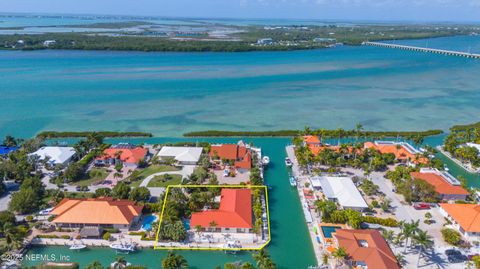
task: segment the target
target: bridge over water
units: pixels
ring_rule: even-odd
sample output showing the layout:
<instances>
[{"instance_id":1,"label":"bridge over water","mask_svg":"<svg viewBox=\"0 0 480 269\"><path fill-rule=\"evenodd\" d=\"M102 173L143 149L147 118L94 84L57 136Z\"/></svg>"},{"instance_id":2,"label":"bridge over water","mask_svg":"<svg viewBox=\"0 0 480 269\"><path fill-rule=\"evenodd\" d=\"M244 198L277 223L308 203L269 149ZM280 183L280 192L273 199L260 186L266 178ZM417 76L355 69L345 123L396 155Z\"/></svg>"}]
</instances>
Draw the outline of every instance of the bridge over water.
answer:
<instances>
[{"instance_id":1,"label":"bridge over water","mask_svg":"<svg viewBox=\"0 0 480 269\"><path fill-rule=\"evenodd\" d=\"M429 48L412 46L393 44L378 42L363 42L362 45L375 46L379 47L392 48L406 50L414 51L431 53L462 57L469 58L480 59L480 54L479 54L457 51L438 49Z\"/></svg>"}]
</instances>

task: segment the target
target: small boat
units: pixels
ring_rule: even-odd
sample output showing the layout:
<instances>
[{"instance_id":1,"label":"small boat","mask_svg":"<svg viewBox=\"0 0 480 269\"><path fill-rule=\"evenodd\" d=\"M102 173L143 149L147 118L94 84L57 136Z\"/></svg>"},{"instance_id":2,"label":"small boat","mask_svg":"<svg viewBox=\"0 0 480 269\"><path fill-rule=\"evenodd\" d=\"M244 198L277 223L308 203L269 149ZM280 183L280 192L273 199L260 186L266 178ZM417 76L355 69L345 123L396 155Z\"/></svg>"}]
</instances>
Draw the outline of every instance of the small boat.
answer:
<instances>
[{"instance_id":1,"label":"small boat","mask_svg":"<svg viewBox=\"0 0 480 269\"><path fill-rule=\"evenodd\" d=\"M81 250L86 248L88 246L81 244L77 244L75 243L68 248L71 250Z\"/></svg>"},{"instance_id":2,"label":"small boat","mask_svg":"<svg viewBox=\"0 0 480 269\"><path fill-rule=\"evenodd\" d=\"M115 244L111 244L110 247L111 248L121 252L132 252L136 250L136 248L134 244L122 243L113 243Z\"/></svg>"},{"instance_id":3,"label":"small boat","mask_svg":"<svg viewBox=\"0 0 480 269\"><path fill-rule=\"evenodd\" d=\"M289 178L290 184L293 188L294 187L297 186L297 182L295 178L295 176L294 178L293 176Z\"/></svg>"},{"instance_id":4,"label":"small boat","mask_svg":"<svg viewBox=\"0 0 480 269\"><path fill-rule=\"evenodd\" d=\"M262 159L262 163L265 167L266 166L270 163L270 158L268 156L264 156Z\"/></svg>"},{"instance_id":5,"label":"small boat","mask_svg":"<svg viewBox=\"0 0 480 269\"><path fill-rule=\"evenodd\" d=\"M291 167L293 164L291 160L287 157L286 159L285 157L285 164L287 167Z\"/></svg>"}]
</instances>

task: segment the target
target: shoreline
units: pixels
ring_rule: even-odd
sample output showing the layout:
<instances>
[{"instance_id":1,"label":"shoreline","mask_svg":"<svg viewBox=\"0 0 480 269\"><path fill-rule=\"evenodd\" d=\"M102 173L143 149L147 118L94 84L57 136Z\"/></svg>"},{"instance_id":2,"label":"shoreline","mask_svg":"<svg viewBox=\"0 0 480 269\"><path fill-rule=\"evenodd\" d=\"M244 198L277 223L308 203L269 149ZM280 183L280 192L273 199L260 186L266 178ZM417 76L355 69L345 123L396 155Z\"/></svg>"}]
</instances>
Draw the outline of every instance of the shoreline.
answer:
<instances>
[{"instance_id":1,"label":"shoreline","mask_svg":"<svg viewBox=\"0 0 480 269\"><path fill-rule=\"evenodd\" d=\"M471 167L471 165L462 163L461 161L455 158L448 152L444 150L442 146L436 146L437 150L439 150L439 152L448 158L463 169L469 173L470 173L473 175L478 175L479 172L480 174L480 168L476 169L476 170Z\"/></svg>"}]
</instances>

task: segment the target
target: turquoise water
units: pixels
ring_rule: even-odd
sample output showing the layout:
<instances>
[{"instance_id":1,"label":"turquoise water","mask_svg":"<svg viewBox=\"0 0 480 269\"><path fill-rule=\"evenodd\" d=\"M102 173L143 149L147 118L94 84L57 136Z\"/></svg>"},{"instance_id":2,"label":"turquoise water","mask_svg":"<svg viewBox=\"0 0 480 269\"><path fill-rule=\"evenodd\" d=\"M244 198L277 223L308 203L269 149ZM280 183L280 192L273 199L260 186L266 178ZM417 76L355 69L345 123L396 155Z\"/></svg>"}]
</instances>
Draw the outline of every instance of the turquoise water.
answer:
<instances>
[{"instance_id":1,"label":"turquoise water","mask_svg":"<svg viewBox=\"0 0 480 269\"><path fill-rule=\"evenodd\" d=\"M0 95L3 99L0 114L0 136L7 134L24 137L29 137L42 130L130 130L151 132L158 136L178 136L187 131L214 129L239 130L269 130L302 128L306 125L327 128L352 128L360 121L366 129L387 130L417 130L429 128L447 128L454 124L475 122L480 114L478 103L480 99L480 61L476 60L371 47L345 47L331 49L283 52L217 53L157 53L90 51L0 51ZM456 37L449 42L461 42L468 37ZM475 42L480 43L480 37L476 37Z\"/></svg>"},{"instance_id":2,"label":"turquoise water","mask_svg":"<svg viewBox=\"0 0 480 269\"><path fill-rule=\"evenodd\" d=\"M253 142L256 146L261 146L263 154L270 156L271 162L265 173L266 183L271 187L268 191L272 241L267 248L280 269L289 269L293 268L304 269L311 265L316 265L315 258L304 217L301 204L296 190L291 188L288 181L288 169L284 166L285 146L290 143L289 139L280 138L248 139L243 139L247 143ZM80 262L81 268L94 260L98 260L105 265L110 264L116 257L115 252L107 248L90 250L79 252L74 252L62 247L46 247L30 249L30 254L44 254L69 255L72 261ZM231 255L220 252L190 251L180 251L194 269L210 269L227 262L244 261L251 261L251 253L247 252L235 255ZM159 269L162 258L166 256L166 251L142 250L136 253L127 255L126 260L134 264L141 264L151 268ZM182 141L186 139L172 138L151 138L147 141L155 143L161 143ZM239 139L207 139L211 142L224 142L233 143ZM148 140L142 139L134 139L135 143ZM25 265L37 264L32 262L25 262ZM109 142L116 142L120 140L109 140Z\"/></svg>"},{"instance_id":3,"label":"turquoise water","mask_svg":"<svg viewBox=\"0 0 480 269\"><path fill-rule=\"evenodd\" d=\"M144 230L149 231L151 230L152 223L156 221L157 219L157 217L153 215L149 215L145 217L144 218L142 222L142 227L140 227Z\"/></svg>"},{"instance_id":4,"label":"turquoise water","mask_svg":"<svg viewBox=\"0 0 480 269\"><path fill-rule=\"evenodd\" d=\"M321 228L324 238L332 238L332 233L335 233L337 229L341 229L341 227L339 226L321 226Z\"/></svg>"}]
</instances>

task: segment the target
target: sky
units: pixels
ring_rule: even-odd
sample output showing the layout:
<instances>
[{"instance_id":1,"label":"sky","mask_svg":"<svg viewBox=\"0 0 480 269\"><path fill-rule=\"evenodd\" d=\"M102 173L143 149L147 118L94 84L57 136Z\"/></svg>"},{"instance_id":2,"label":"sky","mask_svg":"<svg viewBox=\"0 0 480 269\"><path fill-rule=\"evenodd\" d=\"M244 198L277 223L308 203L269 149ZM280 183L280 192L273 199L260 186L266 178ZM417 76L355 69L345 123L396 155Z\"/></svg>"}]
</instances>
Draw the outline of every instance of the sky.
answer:
<instances>
[{"instance_id":1,"label":"sky","mask_svg":"<svg viewBox=\"0 0 480 269\"><path fill-rule=\"evenodd\" d=\"M138 15L178 17L213 18L260 18L271 19L275 18L333 20L409 21L444 21L467 22L480 22L480 0L41 0L0 0L0 12L45 13L82 14L123 15Z\"/></svg>"}]
</instances>

